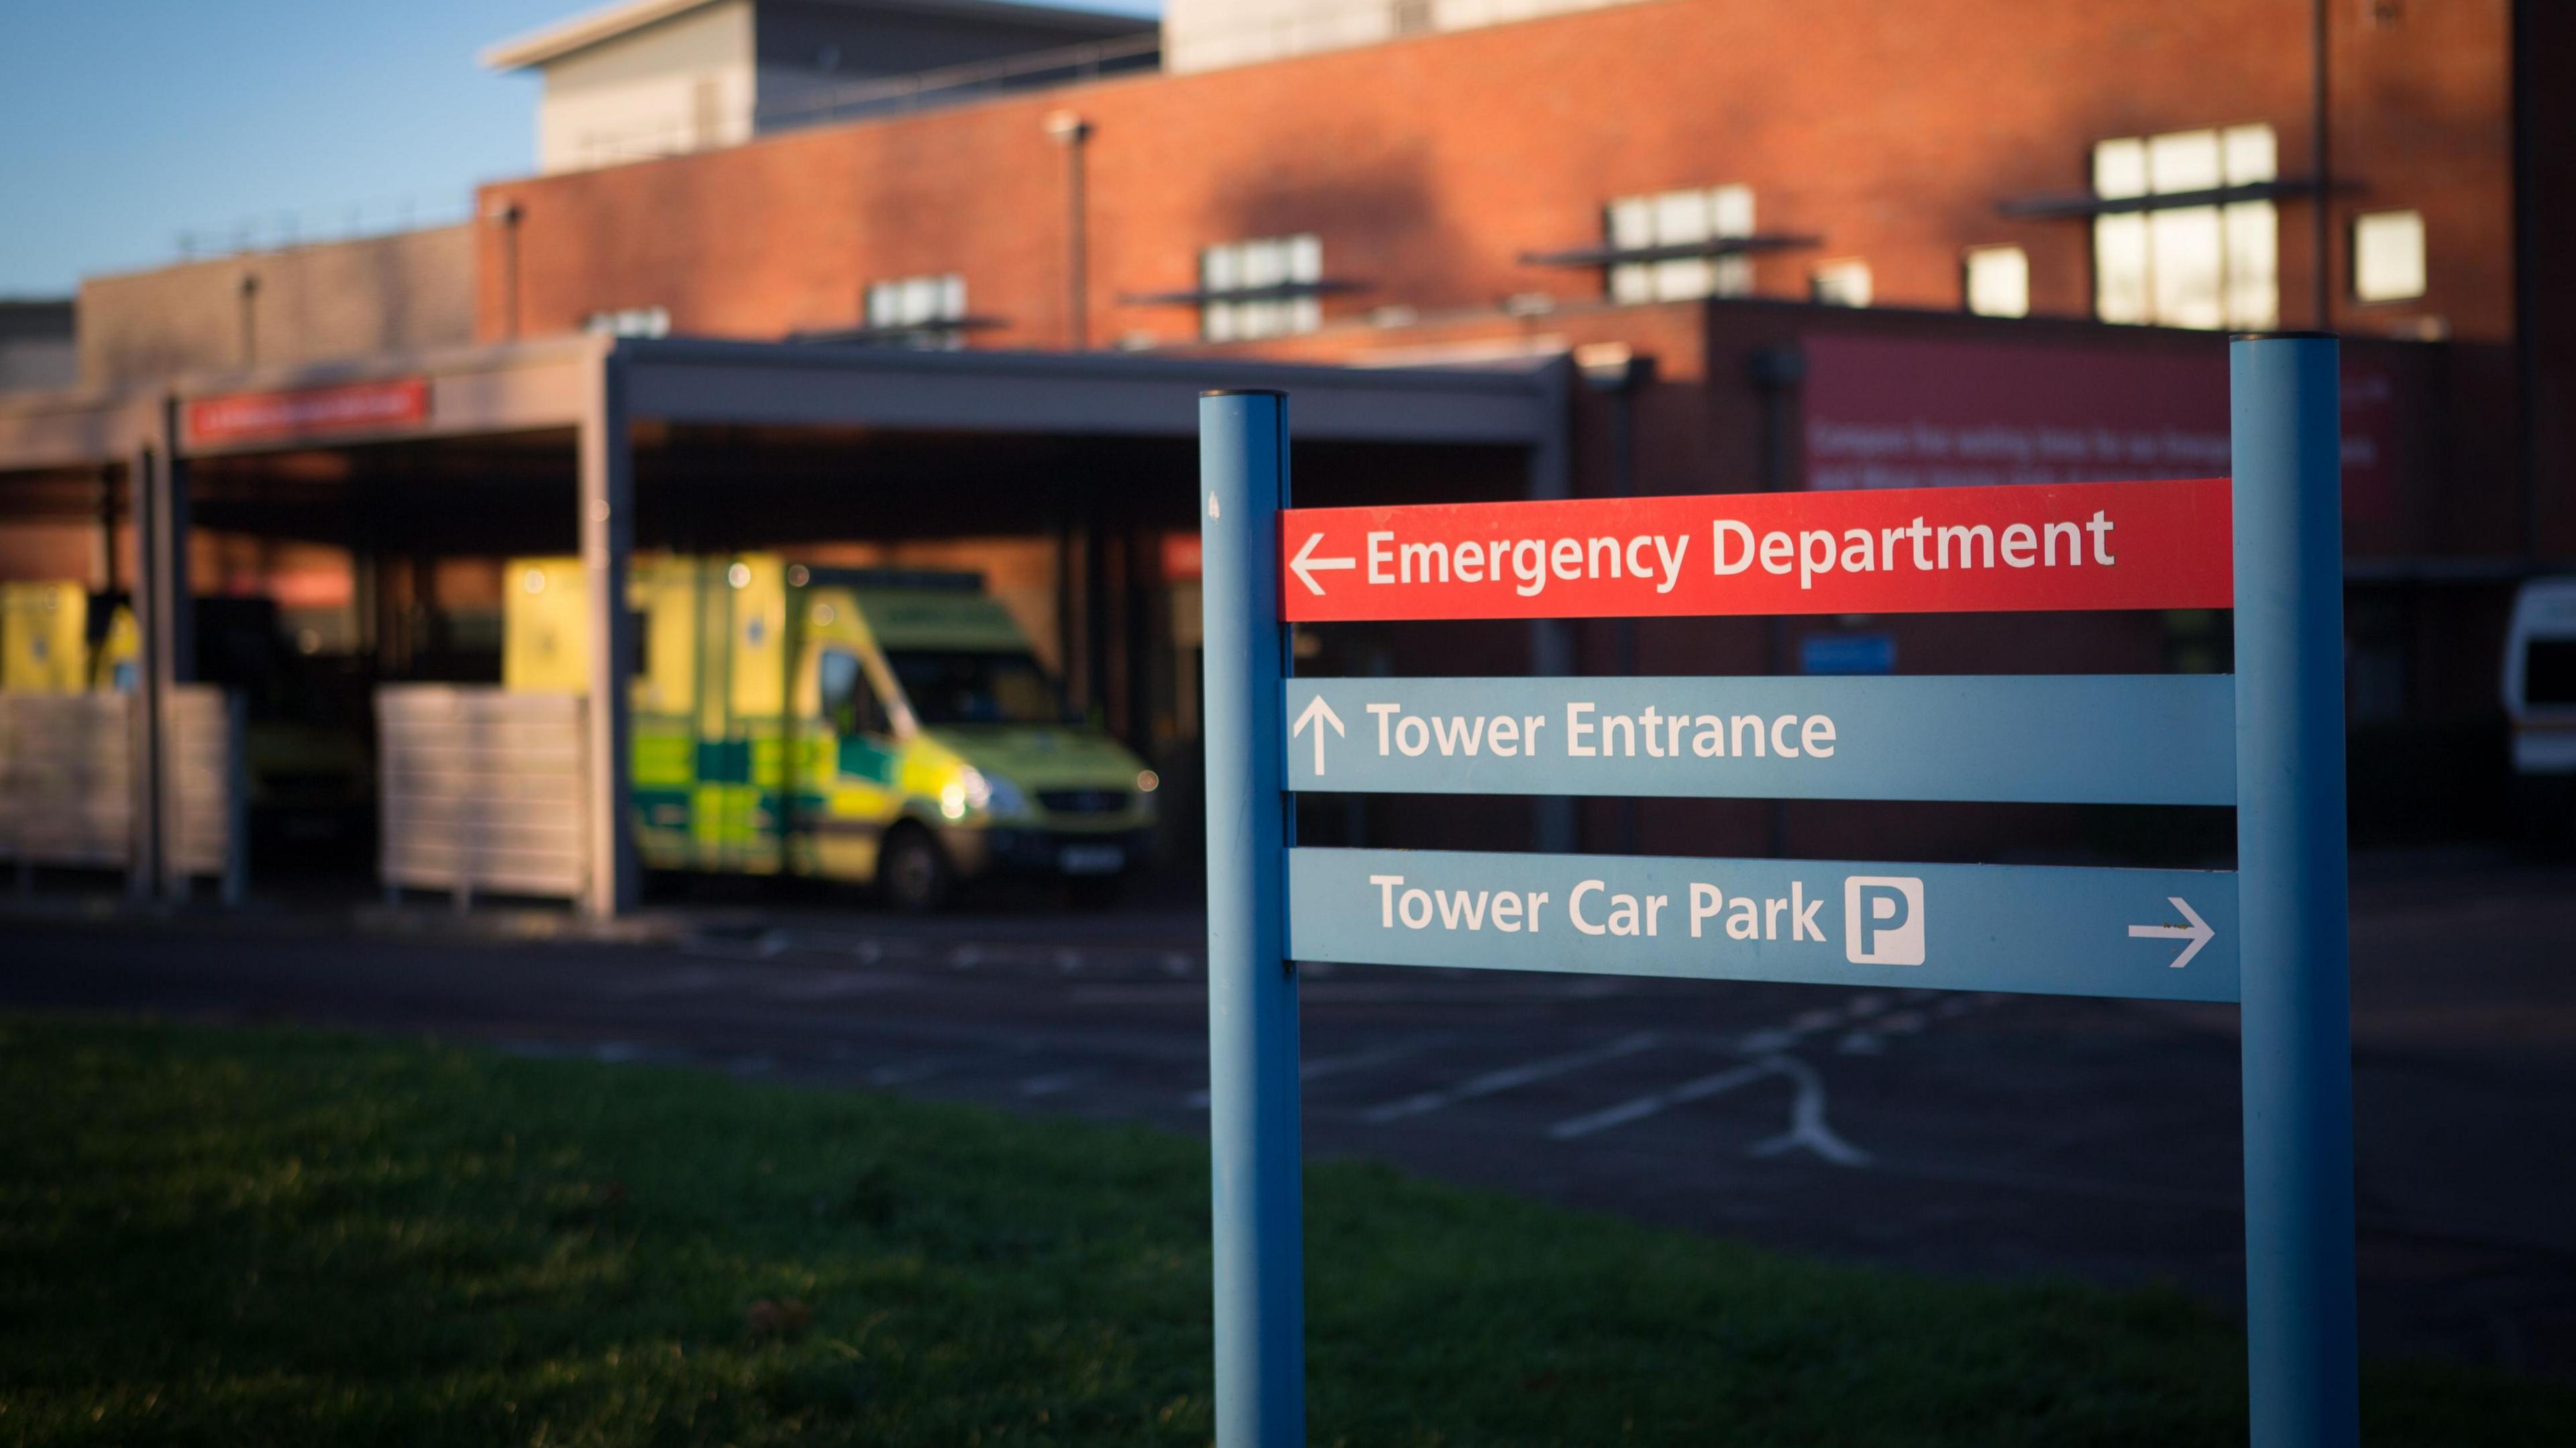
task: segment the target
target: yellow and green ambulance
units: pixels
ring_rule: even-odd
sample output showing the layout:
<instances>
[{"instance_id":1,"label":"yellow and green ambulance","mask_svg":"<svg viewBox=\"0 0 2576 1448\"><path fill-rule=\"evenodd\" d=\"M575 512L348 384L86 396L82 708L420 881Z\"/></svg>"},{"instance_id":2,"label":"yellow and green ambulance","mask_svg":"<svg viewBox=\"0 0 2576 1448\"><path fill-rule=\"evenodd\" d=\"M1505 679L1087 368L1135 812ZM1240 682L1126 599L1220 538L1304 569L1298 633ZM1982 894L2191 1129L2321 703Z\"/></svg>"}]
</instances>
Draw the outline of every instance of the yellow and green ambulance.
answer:
<instances>
[{"instance_id":1,"label":"yellow and green ambulance","mask_svg":"<svg viewBox=\"0 0 2576 1448\"><path fill-rule=\"evenodd\" d=\"M1085 903L1103 902L1149 856L1157 777L1101 730L1073 722L1018 626L977 574L811 567L767 554L636 558L628 587L638 641L630 676L633 799L638 852L650 868L820 877L876 885L890 902L909 911L935 909L960 881L1001 873L1058 877ZM507 567L503 677L507 690L579 692L587 685L586 579L577 559L516 559Z\"/></svg>"}]
</instances>

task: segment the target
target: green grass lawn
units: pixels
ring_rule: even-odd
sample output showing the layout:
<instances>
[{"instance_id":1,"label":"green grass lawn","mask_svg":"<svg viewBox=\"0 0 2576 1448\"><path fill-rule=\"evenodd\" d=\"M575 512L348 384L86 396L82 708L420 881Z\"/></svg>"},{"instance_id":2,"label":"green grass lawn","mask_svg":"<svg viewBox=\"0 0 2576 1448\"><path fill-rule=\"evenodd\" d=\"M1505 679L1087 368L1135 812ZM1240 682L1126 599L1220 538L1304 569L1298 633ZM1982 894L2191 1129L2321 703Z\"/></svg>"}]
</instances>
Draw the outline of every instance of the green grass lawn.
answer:
<instances>
[{"instance_id":1,"label":"green grass lawn","mask_svg":"<svg viewBox=\"0 0 2576 1448\"><path fill-rule=\"evenodd\" d=\"M0 1444L1203 1444L1210 1433L1206 1155L1199 1143L1141 1129L1034 1120L866 1094L746 1085L689 1072L542 1061L320 1033L0 1017ZM1308 1175L1311 1399L1315 1442L1359 1444L2167 1444L2243 1441L2242 1340L2229 1324L2179 1295L1942 1281L1806 1261L1341 1163ZM2576 1442L2576 1391L2442 1366L2373 1366L2364 1409L2374 1443Z\"/></svg>"}]
</instances>

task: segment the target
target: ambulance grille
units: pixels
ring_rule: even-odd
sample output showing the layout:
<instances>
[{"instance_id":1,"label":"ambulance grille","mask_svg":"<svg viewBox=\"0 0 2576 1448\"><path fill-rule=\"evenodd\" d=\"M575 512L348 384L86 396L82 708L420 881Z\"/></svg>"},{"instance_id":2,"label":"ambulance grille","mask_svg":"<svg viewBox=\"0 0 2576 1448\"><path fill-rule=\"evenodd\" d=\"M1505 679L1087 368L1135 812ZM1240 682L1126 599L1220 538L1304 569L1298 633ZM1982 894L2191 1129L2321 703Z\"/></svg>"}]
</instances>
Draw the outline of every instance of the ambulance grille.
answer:
<instances>
[{"instance_id":1,"label":"ambulance grille","mask_svg":"<svg viewBox=\"0 0 2576 1448\"><path fill-rule=\"evenodd\" d=\"M1128 808L1129 796L1125 791L1105 789L1067 789L1039 791L1037 796L1046 809L1053 813L1080 815L1118 813Z\"/></svg>"}]
</instances>

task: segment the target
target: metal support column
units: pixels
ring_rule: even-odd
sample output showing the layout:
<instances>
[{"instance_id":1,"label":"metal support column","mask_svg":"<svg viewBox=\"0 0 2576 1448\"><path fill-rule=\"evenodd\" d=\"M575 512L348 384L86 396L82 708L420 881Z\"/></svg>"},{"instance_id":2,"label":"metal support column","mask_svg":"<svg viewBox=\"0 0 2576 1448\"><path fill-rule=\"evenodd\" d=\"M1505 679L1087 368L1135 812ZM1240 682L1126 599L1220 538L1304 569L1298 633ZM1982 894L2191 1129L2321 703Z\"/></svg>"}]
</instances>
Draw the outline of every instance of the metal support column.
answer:
<instances>
[{"instance_id":1,"label":"metal support column","mask_svg":"<svg viewBox=\"0 0 2576 1448\"><path fill-rule=\"evenodd\" d=\"M1219 1448L1287 1448L1305 1443L1303 1287L1297 987L1285 950L1288 800L1284 791L1282 686L1287 658L1281 625L1278 514L1288 494L1287 398L1277 391L1205 393L1200 402L1207 777L1209 1030L1216 1434Z\"/></svg>"},{"instance_id":2,"label":"metal support column","mask_svg":"<svg viewBox=\"0 0 2576 1448\"><path fill-rule=\"evenodd\" d=\"M584 907L592 916L609 919L634 908L640 898L640 871L632 832L629 670L637 645L635 624L626 599L633 534L633 455L626 410L625 359L611 342L602 346L589 403L578 426L580 541L588 593L591 652L588 663L588 819L591 853Z\"/></svg>"},{"instance_id":3,"label":"metal support column","mask_svg":"<svg viewBox=\"0 0 2576 1448\"><path fill-rule=\"evenodd\" d=\"M1542 373L1542 413L1548 422L1544 435L1533 444L1529 458L1527 496L1534 500L1567 498L1572 495L1571 418L1572 362L1560 359ZM1576 673L1576 624L1560 617L1531 621L1531 674L1538 677L1562 677ZM1578 836L1576 800L1563 796L1540 796L1533 800L1533 847L1541 852L1570 853L1576 849Z\"/></svg>"},{"instance_id":4,"label":"metal support column","mask_svg":"<svg viewBox=\"0 0 2576 1448\"><path fill-rule=\"evenodd\" d=\"M159 724L167 672L164 662L167 647L161 620L167 609L157 543L159 449L153 440L138 440L129 455L127 465L128 499L132 511L136 553L132 602L137 630L138 657L132 700L130 750L132 794L127 895L133 901L150 900L160 877L161 836L159 832L161 759Z\"/></svg>"},{"instance_id":5,"label":"metal support column","mask_svg":"<svg viewBox=\"0 0 2576 1448\"><path fill-rule=\"evenodd\" d=\"M165 399L155 411L156 437L140 472L146 488L140 505L149 518L149 544L142 559L149 578L150 609L138 622L149 638L144 701L147 778L141 782L140 810L147 817L151 890L163 899L185 899L188 879L178 872L175 847L175 791L171 765L171 722L175 686L193 681L194 621L189 573L189 514L186 467L178 448L179 432L176 403Z\"/></svg>"},{"instance_id":6,"label":"metal support column","mask_svg":"<svg viewBox=\"0 0 2576 1448\"><path fill-rule=\"evenodd\" d=\"M2355 1226L2348 967L2338 343L2329 333L2240 336L2231 346L2238 835L2242 989L2241 1021L2251 1425L2254 1448L2347 1448L2357 1441Z\"/></svg>"}]
</instances>

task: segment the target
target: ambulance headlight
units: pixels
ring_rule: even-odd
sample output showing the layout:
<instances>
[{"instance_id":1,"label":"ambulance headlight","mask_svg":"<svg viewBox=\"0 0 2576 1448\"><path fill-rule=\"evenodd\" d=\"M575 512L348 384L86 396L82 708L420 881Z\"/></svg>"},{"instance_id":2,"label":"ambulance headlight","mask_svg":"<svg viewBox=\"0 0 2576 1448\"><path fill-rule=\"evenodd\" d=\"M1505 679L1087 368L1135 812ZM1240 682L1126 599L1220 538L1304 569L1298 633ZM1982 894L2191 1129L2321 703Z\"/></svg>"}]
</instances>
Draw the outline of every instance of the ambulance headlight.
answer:
<instances>
[{"instance_id":1,"label":"ambulance headlight","mask_svg":"<svg viewBox=\"0 0 2576 1448\"><path fill-rule=\"evenodd\" d=\"M962 817L965 807L999 816L1015 816L1027 813L1028 803L1025 794L1009 780L968 767L963 773L960 782L943 792L943 808L954 818ZM954 792L962 808L950 810L948 804L950 790Z\"/></svg>"}]
</instances>

